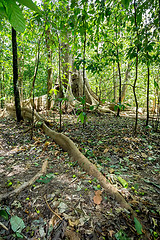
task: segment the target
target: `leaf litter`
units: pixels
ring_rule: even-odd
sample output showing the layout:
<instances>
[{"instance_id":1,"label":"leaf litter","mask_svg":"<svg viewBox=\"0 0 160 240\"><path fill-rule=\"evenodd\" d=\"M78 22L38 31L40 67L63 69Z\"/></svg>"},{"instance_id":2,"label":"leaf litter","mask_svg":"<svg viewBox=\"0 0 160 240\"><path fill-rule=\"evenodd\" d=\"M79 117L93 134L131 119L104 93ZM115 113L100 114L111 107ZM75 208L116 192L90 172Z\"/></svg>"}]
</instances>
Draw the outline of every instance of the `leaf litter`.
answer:
<instances>
[{"instance_id":1,"label":"leaf litter","mask_svg":"<svg viewBox=\"0 0 160 240\"><path fill-rule=\"evenodd\" d=\"M46 175L35 182L32 187L27 188L11 199L8 199L1 203L0 208L0 221L8 230L2 228L0 231L0 237L7 239L16 239L18 232L14 232L12 222L8 221L8 218L13 219L13 216L21 219L23 224L20 234L27 239L71 239L70 234L76 239L143 239L143 234L141 231L141 226L137 219L131 220L126 210L121 208L118 203L111 199L95 179L87 175L77 164L70 161L68 154L64 152L48 137L44 135L41 129L36 128L34 132L34 137L31 141L29 132L25 133L24 129L28 127L24 124L19 125L12 119L6 119L0 119L0 188L1 193L6 193L16 188L23 183L31 179L40 169L44 160L48 160L49 167ZM68 116L64 115L63 118L64 123L63 132L71 138L81 151L90 161L94 163L97 167L111 183L115 185L137 213L143 223L149 230L151 234L151 239L158 239L160 226L160 201L159 197L160 189L160 167L159 163L160 149L159 133L149 132L143 127L143 120L139 125L139 129L137 137L132 136L134 121L128 118L116 118L109 115L99 116L90 115L85 130L81 124L75 121L75 116L71 115ZM6 213L8 217L4 216Z\"/></svg>"}]
</instances>

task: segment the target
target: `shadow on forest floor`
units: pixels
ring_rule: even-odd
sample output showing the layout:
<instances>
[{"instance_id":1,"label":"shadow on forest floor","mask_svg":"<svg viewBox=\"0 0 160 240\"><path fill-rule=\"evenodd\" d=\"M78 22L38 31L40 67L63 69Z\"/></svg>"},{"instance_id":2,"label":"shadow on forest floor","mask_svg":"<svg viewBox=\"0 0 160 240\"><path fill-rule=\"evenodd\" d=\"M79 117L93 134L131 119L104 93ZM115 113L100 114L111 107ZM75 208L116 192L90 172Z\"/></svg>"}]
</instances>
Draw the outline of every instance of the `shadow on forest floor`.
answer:
<instances>
[{"instance_id":1,"label":"shadow on forest floor","mask_svg":"<svg viewBox=\"0 0 160 240\"><path fill-rule=\"evenodd\" d=\"M75 163L70 160L67 153L62 151L50 138L44 135L41 129L35 128L33 140L30 140L30 133L25 131L30 126L23 123L18 125L15 120L8 118L0 118L0 193L3 194L16 188L23 183L30 180L40 169L44 160L48 159L49 165L46 176L41 178L34 183L32 187L27 188L12 198L1 202L0 209L0 222L9 229L0 228L0 239L16 239L10 219L13 215L21 218L25 225L22 232L24 239L55 239L58 227L62 230L65 226L60 226L58 217L56 218L53 211L66 220L68 228L73 234L76 233L77 239L144 239L144 236L137 233L137 227L130 219L127 211L119 206L101 187L97 180L88 175ZM160 138L159 134L145 129L143 121L139 121L138 132L137 137L133 136L134 120L127 118L117 118L109 115L99 116L90 115L86 126L83 130L81 123L77 123L77 118L73 115L64 115L63 120L64 124L63 129L63 133L73 140L83 154L93 163L97 166L98 170L104 174L108 180L118 188L120 192L130 204L151 234L151 239L159 239L160 219L160 200L159 196L160 192ZM96 204L94 200L96 190L100 190L102 197L100 204ZM8 219L3 213L8 210ZM66 236L64 239L72 239ZM46 195L47 203L44 197ZM49 209L48 204L52 210Z\"/></svg>"}]
</instances>

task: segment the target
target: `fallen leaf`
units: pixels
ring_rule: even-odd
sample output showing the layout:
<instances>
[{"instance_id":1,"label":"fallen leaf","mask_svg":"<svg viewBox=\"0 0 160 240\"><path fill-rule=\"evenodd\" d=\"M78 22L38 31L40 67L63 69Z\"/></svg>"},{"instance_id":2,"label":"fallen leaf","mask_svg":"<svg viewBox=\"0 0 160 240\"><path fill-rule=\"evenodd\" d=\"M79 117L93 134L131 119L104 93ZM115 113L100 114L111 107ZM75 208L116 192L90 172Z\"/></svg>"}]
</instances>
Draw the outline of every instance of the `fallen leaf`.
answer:
<instances>
[{"instance_id":1,"label":"fallen leaf","mask_svg":"<svg viewBox=\"0 0 160 240\"><path fill-rule=\"evenodd\" d=\"M44 145L46 147L48 147L50 143L49 141L46 141Z\"/></svg>"},{"instance_id":2,"label":"fallen leaf","mask_svg":"<svg viewBox=\"0 0 160 240\"><path fill-rule=\"evenodd\" d=\"M103 153L107 153L109 150L109 148L106 148Z\"/></svg>"},{"instance_id":3,"label":"fallen leaf","mask_svg":"<svg viewBox=\"0 0 160 240\"><path fill-rule=\"evenodd\" d=\"M109 235L112 239L114 232L113 230L109 230Z\"/></svg>"},{"instance_id":4,"label":"fallen leaf","mask_svg":"<svg viewBox=\"0 0 160 240\"><path fill-rule=\"evenodd\" d=\"M59 155L60 151L56 151L55 154L56 157Z\"/></svg>"},{"instance_id":5,"label":"fallen leaf","mask_svg":"<svg viewBox=\"0 0 160 240\"><path fill-rule=\"evenodd\" d=\"M46 173L48 164L48 163L47 159L43 164L42 167L42 171L41 169L42 173Z\"/></svg>"},{"instance_id":6,"label":"fallen leaf","mask_svg":"<svg viewBox=\"0 0 160 240\"><path fill-rule=\"evenodd\" d=\"M119 148L113 147L112 148L116 154L119 150Z\"/></svg>"},{"instance_id":7,"label":"fallen leaf","mask_svg":"<svg viewBox=\"0 0 160 240\"><path fill-rule=\"evenodd\" d=\"M53 228L56 224L57 220L57 216L53 215L49 222L49 228L52 224Z\"/></svg>"},{"instance_id":8,"label":"fallen leaf","mask_svg":"<svg viewBox=\"0 0 160 240\"><path fill-rule=\"evenodd\" d=\"M97 191L95 191L95 196L93 197L94 203L99 205L101 203L102 199L101 194L103 193L99 190Z\"/></svg>"},{"instance_id":9,"label":"fallen leaf","mask_svg":"<svg viewBox=\"0 0 160 240\"><path fill-rule=\"evenodd\" d=\"M79 219L74 220L76 221L71 221L71 219L69 219L68 222L69 222L69 226L73 227L78 225L79 223Z\"/></svg>"},{"instance_id":10,"label":"fallen leaf","mask_svg":"<svg viewBox=\"0 0 160 240\"><path fill-rule=\"evenodd\" d=\"M144 153L141 154L143 158L147 158L147 155Z\"/></svg>"}]
</instances>

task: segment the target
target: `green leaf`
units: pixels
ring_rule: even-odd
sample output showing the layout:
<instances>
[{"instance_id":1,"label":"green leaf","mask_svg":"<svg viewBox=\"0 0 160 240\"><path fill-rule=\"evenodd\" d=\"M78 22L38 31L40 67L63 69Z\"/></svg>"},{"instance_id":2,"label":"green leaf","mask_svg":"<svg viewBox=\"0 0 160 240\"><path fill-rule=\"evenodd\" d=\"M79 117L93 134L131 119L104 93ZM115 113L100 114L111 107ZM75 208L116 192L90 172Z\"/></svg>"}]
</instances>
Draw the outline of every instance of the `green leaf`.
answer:
<instances>
[{"instance_id":1,"label":"green leaf","mask_svg":"<svg viewBox=\"0 0 160 240\"><path fill-rule=\"evenodd\" d=\"M26 6L32 10L40 13L41 11L40 10L32 0L17 0L19 3Z\"/></svg>"},{"instance_id":2,"label":"green leaf","mask_svg":"<svg viewBox=\"0 0 160 240\"><path fill-rule=\"evenodd\" d=\"M4 210L0 210L0 216L1 216L6 220L8 220L8 215L6 211Z\"/></svg>"},{"instance_id":3,"label":"green leaf","mask_svg":"<svg viewBox=\"0 0 160 240\"><path fill-rule=\"evenodd\" d=\"M23 239L24 238L23 235L18 232L16 232L16 237L19 238Z\"/></svg>"},{"instance_id":4,"label":"green leaf","mask_svg":"<svg viewBox=\"0 0 160 240\"><path fill-rule=\"evenodd\" d=\"M25 225L22 219L17 216L12 216L10 220L11 227L14 232L16 232L21 233L21 232L25 227Z\"/></svg>"},{"instance_id":5,"label":"green leaf","mask_svg":"<svg viewBox=\"0 0 160 240\"><path fill-rule=\"evenodd\" d=\"M25 21L21 10L14 0L6 0L7 12L8 19L12 26L15 30L20 32L24 32L25 28Z\"/></svg>"},{"instance_id":6,"label":"green leaf","mask_svg":"<svg viewBox=\"0 0 160 240\"><path fill-rule=\"evenodd\" d=\"M122 230L121 230L115 234L115 238L118 240L129 240L129 238L128 238L126 233Z\"/></svg>"},{"instance_id":7,"label":"green leaf","mask_svg":"<svg viewBox=\"0 0 160 240\"><path fill-rule=\"evenodd\" d=\"M121 0L122 3L126 9L128 8L130 1L131 0Z\"/></svg>"},{"instance_id":8,"label":"green leaf","mask_svg":"<svg viewBox=\"0 0 160 240\"><path fill-rule=\"evenodd\" d=\"M89 108L91 111L94 110L94 106L90 106Z\"/></svg>"},{"instance_id":9,"label":"green leaf","mask_svg":"<svg viewBox=\"0 0 160 240\"><path fill-rule=\"evenodd\" d=\"M77 120L78 122L80 120L82 124L84 123L84 119L85 117L83 113L84 112L81 112Z\"/></svg>"},{"instance_id":10,"label":"green leaf","mask_svg":"<svg viewBox=\"0 0 160 240\"><path fill-rule=\"evenodd\" d=\"M2 18L6 17L6 12L4 7L0 5L0 17Z\"/></svg>"},{"instance_id":11,"label":"green leaf","mask_svg":"<svg viewBox=\"0 0 160 240\"><path fill-rule=\"evenodd\" d=\"M137 231L138 234L142 234L142 226L138 220L136 220L138 219L134 217L135 227Z\"/></svg>"},{"instance_id":12,"label":"green leaf","mask_svg":"<svg viewBox=\"0 0 160 240\"><path fill-rule=\"evenodd\" d=\"M128 186L128 182L124 180L124 179L119 176L120 177L117 177L118 180L124 188L127 188Z\"/></svg>"}]
</instances>

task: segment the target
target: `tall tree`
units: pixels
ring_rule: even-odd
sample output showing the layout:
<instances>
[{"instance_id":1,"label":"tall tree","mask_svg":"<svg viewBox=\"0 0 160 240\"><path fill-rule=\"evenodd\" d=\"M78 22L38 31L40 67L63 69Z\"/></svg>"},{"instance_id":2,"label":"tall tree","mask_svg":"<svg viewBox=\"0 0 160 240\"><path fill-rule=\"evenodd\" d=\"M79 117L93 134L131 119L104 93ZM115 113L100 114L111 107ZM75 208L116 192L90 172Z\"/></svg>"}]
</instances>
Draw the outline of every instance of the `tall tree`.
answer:
<instances>
[{"instance_id":1,"label":"tall tree","mask_svg":"<svg viewBox=\"0 0 160 240\"><path fill-rule=\"evenodd\" d=\"M20 99L18 87L17 85L18 81L18 69L17 52L17 44L16 35L16 31L12 26L12 45L13 61L13 84L14 90L15 104L17 120L19 123L22 119L23 121L23 118L21 114L21 110Z\"/></svg>"}]
</instances>

